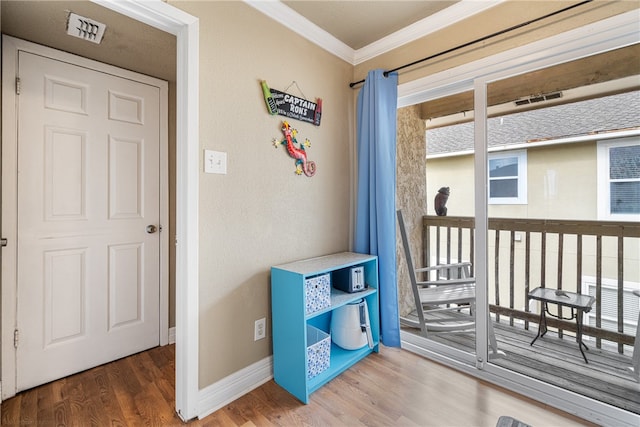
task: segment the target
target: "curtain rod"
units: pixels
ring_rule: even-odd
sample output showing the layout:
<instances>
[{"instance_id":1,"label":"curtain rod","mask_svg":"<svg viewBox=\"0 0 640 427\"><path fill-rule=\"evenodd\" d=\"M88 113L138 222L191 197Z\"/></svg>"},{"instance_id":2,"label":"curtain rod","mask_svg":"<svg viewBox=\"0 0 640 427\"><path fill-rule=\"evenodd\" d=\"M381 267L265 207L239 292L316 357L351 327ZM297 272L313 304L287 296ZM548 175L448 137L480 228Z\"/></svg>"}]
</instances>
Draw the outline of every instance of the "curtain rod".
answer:
<instances>
[{"instance_id":1,"label":"curtain rod","mask_svg":"<svg viewBox=\"0 0 640 427\"><path fill-rule=\"evenodd\" d=\"M508 28L468 42L415 61L384 72L383 74L386 78L390 73L398 71L455 51L486 40L506 33L526 26L572 9L576 8L593 1L594 0L586 0L545 15ZM365 82L365 78L359 81L350 83L348 87L352 88L357 85Z\"/></svg>"}]
</instances>

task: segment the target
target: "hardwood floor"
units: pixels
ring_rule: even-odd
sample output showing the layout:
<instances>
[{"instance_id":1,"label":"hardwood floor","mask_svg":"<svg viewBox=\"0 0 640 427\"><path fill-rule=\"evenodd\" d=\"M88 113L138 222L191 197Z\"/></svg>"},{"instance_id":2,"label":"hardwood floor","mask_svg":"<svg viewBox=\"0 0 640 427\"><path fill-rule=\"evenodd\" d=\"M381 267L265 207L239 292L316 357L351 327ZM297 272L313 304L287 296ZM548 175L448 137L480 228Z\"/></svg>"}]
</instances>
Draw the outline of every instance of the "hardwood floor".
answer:
<instances>
[{"instance_id":1,"label":"hardwood floor","mask_svg":"<svg viewBox=\"0 0 640 427\"><path fill-rule=\"evenodd\" d=\"M25 391L2 403L1 426L126 426L149 425L153 426L180 425L180 420L174 412L174 346L160 347L109 363L51 383Z\"/></svg>"},{"instance_id":2,"label":"hardwood floor","mask_svg":"<svg viewBox=\"0 0 640 427\"><path fill-rule=\"evenodd\" d=\"M511 416L536 427L590 425L582 420L455 371L406 351L384 347L380 353L371 355L314 393L309 404L304 405L277 385L272 380L205 418L188 422L189 426L426 426L494 426L501 415ZM184 425L174 413L174 346L164 346L134 355L24 392L2 403L1 424L5 426L174 426Z\"/></svg>"}]
</instances>

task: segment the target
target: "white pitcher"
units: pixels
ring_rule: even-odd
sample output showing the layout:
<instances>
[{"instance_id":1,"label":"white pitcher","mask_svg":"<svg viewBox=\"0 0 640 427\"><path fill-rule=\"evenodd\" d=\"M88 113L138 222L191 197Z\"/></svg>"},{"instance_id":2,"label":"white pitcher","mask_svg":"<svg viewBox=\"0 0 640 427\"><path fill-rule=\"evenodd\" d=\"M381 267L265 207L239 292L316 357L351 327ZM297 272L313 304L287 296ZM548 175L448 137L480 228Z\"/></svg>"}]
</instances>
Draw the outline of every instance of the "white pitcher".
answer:
<instances>
[{"instance_id":1,"label":"white pitcher","mask_svg":"<svg viewBox=\"0 0 640 427\"><path fill-rule=\"evenodd\" d=\"M373 343L369 319L367 303L364 298L337 308L332 312L331 325L331 340L340 347L347 350L357 350L367 345L373 349Z\"/></svg>"}]
</instances>

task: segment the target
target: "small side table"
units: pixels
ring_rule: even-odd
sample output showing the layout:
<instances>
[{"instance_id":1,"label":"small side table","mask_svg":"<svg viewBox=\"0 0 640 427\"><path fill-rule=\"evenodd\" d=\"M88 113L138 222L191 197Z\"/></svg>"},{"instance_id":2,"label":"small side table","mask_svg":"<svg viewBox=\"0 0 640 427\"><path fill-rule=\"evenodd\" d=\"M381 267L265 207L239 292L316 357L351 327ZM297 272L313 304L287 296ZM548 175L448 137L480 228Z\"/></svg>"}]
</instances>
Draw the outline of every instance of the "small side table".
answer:
<instances>
[{"instance_id":1,"label":"small side table","mask_svg":"<svg viewBox=\"0 0 640 427\"><path fill-rule=\"evenodd\" d=\"M543 302L540 312L539 326L537 335L530 344L532 346L538 338L544 336L547 331L547 327L546 314L562 320L570 320L575 319L577 327L576 340L585 362L589 363L583 350L589 350L582 340L582 314L590 311L592 306L595 301L594 297L567 291L537 287L528 293L529 298ZM555 304L561 307L563 306L571 308L571 317L564 318L559 315L555 315L549 312L548 307L549 303Z\"/></svg>"}]
</instances>

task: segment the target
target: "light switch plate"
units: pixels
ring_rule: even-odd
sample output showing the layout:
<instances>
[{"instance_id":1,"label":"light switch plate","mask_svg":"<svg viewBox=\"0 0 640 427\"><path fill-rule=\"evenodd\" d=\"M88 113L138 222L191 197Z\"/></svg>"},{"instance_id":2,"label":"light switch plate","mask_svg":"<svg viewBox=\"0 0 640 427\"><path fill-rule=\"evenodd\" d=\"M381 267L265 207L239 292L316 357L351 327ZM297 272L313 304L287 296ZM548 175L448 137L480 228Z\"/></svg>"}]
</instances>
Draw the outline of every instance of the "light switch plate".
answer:
<instances>
[{"instance_id":1,"label":"light switch plate","mask_svg":"<svg viewBox=\"0 0 640 427\"><path fill-rule=\"evenodd\" d=\"M206 173L227 174L227 153L210 150L204 150L204 172Z\"/></svg>"}]
</instances>

